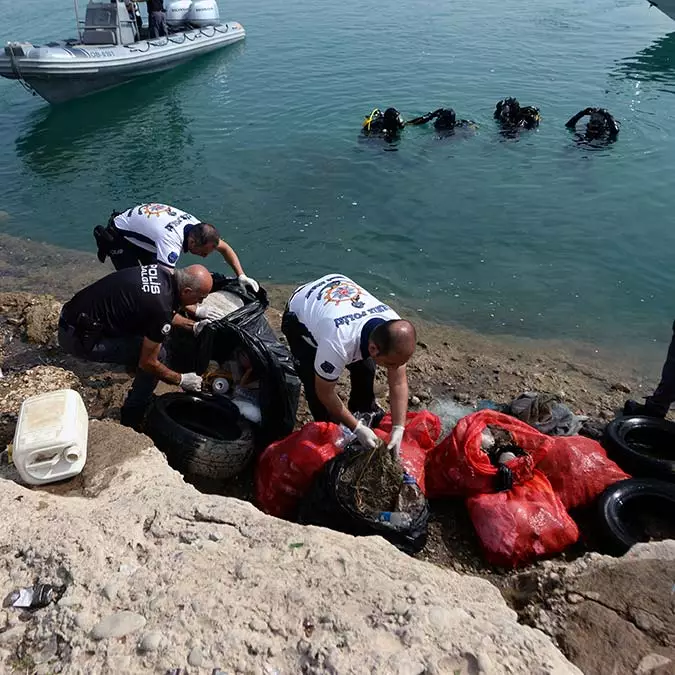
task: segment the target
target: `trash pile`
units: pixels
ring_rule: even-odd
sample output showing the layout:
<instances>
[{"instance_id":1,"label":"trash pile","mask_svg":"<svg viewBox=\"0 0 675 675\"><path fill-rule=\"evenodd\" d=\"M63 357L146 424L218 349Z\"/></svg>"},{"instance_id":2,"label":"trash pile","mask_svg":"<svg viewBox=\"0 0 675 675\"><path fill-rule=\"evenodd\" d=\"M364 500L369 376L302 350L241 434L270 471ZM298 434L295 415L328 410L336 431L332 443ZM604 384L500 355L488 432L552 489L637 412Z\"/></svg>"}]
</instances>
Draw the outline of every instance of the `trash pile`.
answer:
<instances>
[{"instance_id":1,"label":"trash pile","mask_svg":"<svg viewBox=\"0 0 675 675\"><path fill-rule=\"evenodd\" d=\"M311 423L282 440L270 445L259 458L256 477L256 499L263 511L307 524L321 525L356 535L380 534L405 552L419 551L424 545L429 514L427 499L463 498L488 563L512 567L562 552L578 540L579 530L569 511L594 505L610 486L623 485L631 477L611 459L599 441L577 434L586 422L552 396L526 392L507 406L488 401L479 402L479 409L446 402L433 402L432 411L409 412L398 462L391 457L383 443L374 451L364 451L341 426L327 423ZM374 431L385 442L393 425L388 414Z\"/></svg>"}]
</instances>

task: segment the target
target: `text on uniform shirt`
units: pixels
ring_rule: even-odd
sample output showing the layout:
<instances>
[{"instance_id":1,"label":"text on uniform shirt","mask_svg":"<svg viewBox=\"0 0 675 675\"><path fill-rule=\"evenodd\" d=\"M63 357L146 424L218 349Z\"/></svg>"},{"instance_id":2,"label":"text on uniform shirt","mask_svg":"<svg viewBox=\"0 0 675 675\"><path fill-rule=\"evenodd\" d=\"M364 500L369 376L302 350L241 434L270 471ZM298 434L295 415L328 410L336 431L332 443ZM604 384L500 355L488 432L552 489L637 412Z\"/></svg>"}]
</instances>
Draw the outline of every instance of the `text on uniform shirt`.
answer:
<instances>
[{"instance_id":1,"label":"text on uniform shirt","mask_svg":"<svg viewBox=\"0 0 675 675\"><path fill-rule=\"evenodd\" d=\"M157 265L141 266L141 274L142 290L147 293L156 294L161 294L161 283L158 278L158 272Z\"/></svg>"},{"instance_id":2,"label":"text on uniform shirt","mask_svg":"<svg viewBox=\"0 0 675 675\"><path fill-rule=\"evenodd\" d=\"M334 319L335 326L339 327L342 325L348 325L352 321L356 321L370 315L381 313L392 310L387 304L381 304L377 306L361 312L358 312L340 317Z\"/></svg>"}]
</instances>

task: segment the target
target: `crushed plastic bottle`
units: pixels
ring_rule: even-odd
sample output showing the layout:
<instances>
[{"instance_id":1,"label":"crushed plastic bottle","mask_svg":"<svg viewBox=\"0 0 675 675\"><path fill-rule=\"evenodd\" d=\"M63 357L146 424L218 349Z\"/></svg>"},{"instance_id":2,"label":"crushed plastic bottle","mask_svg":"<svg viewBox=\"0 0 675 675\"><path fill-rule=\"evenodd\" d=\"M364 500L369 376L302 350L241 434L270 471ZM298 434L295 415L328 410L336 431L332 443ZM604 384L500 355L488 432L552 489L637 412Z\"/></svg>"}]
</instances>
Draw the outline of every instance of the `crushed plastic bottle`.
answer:
<instances>
[{"instance_id":1,"label":"crushed plastic bottle","mask_svg":"<svg viewBox=\"0 0 675 675\"><path fill-rule=\"evenodd\" d=\"M344 424L340 424L339 427L342 432L342 436L335 442L335 446L342 450L357 438L353 431L349 430Z\"/></svg>"},{"instance_id":2,"label":"crushed plastic bottle","mask_svg":"<svg viewBox=\"0 0 675 675\"><path fill-rule=\"evenodd\" d=\"M414 478L407 473L404 472L403 483L398 495L397 502L397 510L407 514L415 510L419 507L421 500L423 503L424 499L421 491Z\"/></svg>"},{"instance_id":3,"label":"crushed plastic bottle","mask_svg":"<svg viewBox=\"0 0 675 675\"><path fill-rule=\"evenodd\" d=\"M389 525L393 528L399 529L400 528L409 528L412 523L412 517L407 513L398 511L394 512L384 511L378 514L378 521L382 524Z\"/></svg>"},{"instance_id":4,"label":"crushed plastic bottle","mask_svg":"<svg viewBox=\"0 0 675 675\"><path fill-rule=\"evenodd\" d=\"M60 587L49 584L42 584L38 583L31 587L20 588L10 593L5 599L3 603L3 607L11 607L25 609L37 609L45 607L54 602L58 601L65 591L65 587Z\"/></svg>"}]
</instances>

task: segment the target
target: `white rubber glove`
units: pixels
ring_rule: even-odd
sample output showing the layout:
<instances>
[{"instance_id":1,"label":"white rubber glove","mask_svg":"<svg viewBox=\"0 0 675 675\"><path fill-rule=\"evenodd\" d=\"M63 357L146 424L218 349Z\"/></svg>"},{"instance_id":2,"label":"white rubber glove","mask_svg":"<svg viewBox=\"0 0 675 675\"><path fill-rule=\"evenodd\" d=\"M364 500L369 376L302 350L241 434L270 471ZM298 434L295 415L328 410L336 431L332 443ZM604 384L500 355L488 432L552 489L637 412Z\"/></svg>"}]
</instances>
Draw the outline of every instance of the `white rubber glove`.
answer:
<instances>
[{"instance_id":1,"label":"white rubber glove","mask_svg":"<svg viewBox=\"0 0 675 675\"><path fill-rule=\"evenodd\" d=\"M186 373L181 375L180 386L184 391L197 392L201 391L202 387L202 377L194 373Z\"/></svg>"},{"instance_id":2,"label":"white rubber glove","mask_svg":"<svg viewBox=\"0 0 675 675\"><path fill-rule=\"evenodd\" d=\"M192 329L195 336L199 336L199 335L206 325L207 325L212 322L208 319L204 319L193 324L193 325Z\"/></svg>"},{"instance_id":3,"label":"white rubber glove","mask_svg":"<svg viewBox=\"0 0 675 675\"><path fill-rule=\"evenodd\" d=\"M243 290L247 290L247 287L251 289L253 293L257 293L259 290L259 286L258 282L254 279L247 276L244 274L238 275L238 281Z\"/></svg>"},{"instance_id":4,"label":"white rubber glove","mask_svg":"<svg viewBox=\"0 0 675 675\"><path fill-rule=\"evenodd\" d=\"M214 308L206 306L202 304L197 305L194 313L196 318L202 320L209 319L207 320L213 321L217 320L221 317L221 313Z\"/></svg>"},{"instance_id":5,"label":"white rubber glove","mask_svg":"<svg viewBox=\"0 0 675 675\"><path fill-rule=\"evenodd\" d=\"M369 450L376 448L380 440L372 429L364 425L362 421L359 421L353 431L362 447Z\"/></svg>"},{"instance_id":6,"label":"white rubber glove","mask_svg":"<svg viewBox=\"0 0 675 675\"><path fill-rule=\"evenodd\" d=\"M389 442L387 448L392 454L395 458L399 458L400 448L405 428L404 426L394 425L392 429Z\"/></svg>"}]
</instances>

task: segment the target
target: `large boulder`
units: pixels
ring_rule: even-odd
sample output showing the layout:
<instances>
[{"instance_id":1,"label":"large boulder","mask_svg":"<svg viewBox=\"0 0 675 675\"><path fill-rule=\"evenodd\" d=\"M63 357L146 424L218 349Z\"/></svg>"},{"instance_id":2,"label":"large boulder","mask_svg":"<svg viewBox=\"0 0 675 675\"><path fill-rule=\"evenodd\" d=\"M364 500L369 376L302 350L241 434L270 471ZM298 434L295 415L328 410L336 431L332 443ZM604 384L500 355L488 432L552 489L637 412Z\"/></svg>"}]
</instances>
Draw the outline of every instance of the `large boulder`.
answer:
<instances>
[{"instance_id":1,"label":"large boulder","mask_svg":"<svg viewBox=\"0 0 675 675\"><path fill-rule=\"evenodd\" d=\"M91 422L88 462L81 477L57 486L30 490L13 481L10 468L0 470L0 504L4 519L0 544L0 589L5 593L40 581L68 586L58 603L28 614L10 607L0 610L0 671L23 673L165 673L173 667L208 673L217 667L228 673L390 673L413 674L479 673L578 674L579 670L568 662L541 631L518 624L515 612L508 608L497 589L485 580L465 576L407 557L380 538L355 538L317 528L300 526L263 515L251 504L233 499L201 494L174 472L147 438L110 422Z\"/></svg>"}]
</instances>

